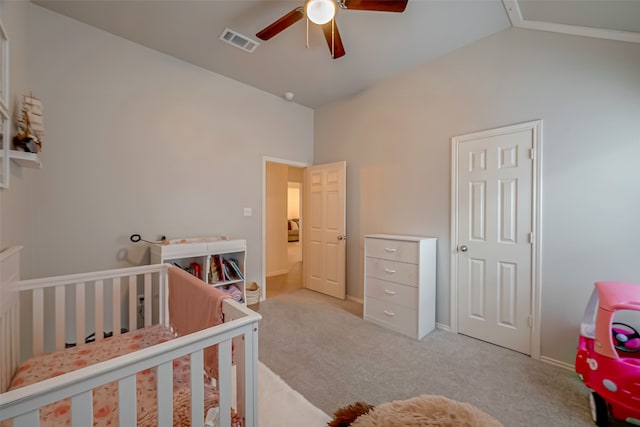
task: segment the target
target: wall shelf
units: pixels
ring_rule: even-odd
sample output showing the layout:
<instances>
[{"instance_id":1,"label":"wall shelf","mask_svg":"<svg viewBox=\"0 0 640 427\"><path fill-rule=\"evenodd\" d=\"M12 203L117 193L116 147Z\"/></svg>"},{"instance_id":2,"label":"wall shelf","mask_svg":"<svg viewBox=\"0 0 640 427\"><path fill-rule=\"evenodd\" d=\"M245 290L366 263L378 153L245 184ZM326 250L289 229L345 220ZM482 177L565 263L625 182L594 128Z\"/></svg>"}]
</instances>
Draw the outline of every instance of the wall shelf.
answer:
<instances>
[{"instance_id":1,"label":"wall shelf","mask_svg":"<svg viewBox=\"0 0 640 427\"><path fill-rule=\"evenodd\" d=\"M37 169L42 168L42 164L37 154L35 153L31 153L15 150L9 150L9 158L19 165L23 167L35 168Z\"/></svg>"}]
</instances>

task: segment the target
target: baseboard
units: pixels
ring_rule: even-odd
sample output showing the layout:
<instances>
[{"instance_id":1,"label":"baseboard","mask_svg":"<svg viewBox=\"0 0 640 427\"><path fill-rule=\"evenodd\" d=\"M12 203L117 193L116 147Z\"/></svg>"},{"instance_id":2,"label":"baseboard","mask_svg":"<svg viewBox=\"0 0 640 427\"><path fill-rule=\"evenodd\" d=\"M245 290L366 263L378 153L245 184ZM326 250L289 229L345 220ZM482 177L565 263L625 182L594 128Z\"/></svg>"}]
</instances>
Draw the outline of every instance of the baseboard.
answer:
<instances>
[{"instance_id":1,"label":"baseboard","mask_svg":"<svg viewBox=\"0 0 640 427\"><path fill-rule=\"evenodd\" d=\"M545 363L556 366L569 371L575 372L575 366L572 364L560 361L549 357L541 356L539 360ZM436 323L436 328L444 331L451 332L450 326L445 324L440 323Z\"/></svg>"},{"instance_id":2,"label":"baseboard","mask_svg":"<svg viewBox=\"0 0 640 427\"><path fill-rule=\"evenodd\" d=\"M350 295L346 295L346 299L363 305L364 302L362 298L355 297Z\"/></svg>"},{"instance_id":3,"label":"baseboard","mask_svg":"<svg viewBox=\"0 0 640 427\"><path fill-rule=\"evenodd\" d=\"M436 329L439 329L447 332L451 332L450 326L445 324L439 323L437 321L436 325Z\"/></svg>"},{"instance_id":4,"label":"baseboard","mask_svg":"<svg viewBox=\"0 0 640 427\"><path fill-rule=\"evenodd\" d=\"M571 371L575 371L575 368L573 364L568 363L556 360L548 357L542 356L541 355L540 360L540 361Z\"/></svg>"},{"instance_id":5,"label":"baseboard","mask_svg":"<svg viewBox=\"0 0 640 427\"><path fill-rule=\"evenodd\" d=\"M266 277L270 277L280 275L287 274L288 272L287 268L282 270L279 270L271 272L268 272L266 275Z\"/></svg>"}]
</instances>

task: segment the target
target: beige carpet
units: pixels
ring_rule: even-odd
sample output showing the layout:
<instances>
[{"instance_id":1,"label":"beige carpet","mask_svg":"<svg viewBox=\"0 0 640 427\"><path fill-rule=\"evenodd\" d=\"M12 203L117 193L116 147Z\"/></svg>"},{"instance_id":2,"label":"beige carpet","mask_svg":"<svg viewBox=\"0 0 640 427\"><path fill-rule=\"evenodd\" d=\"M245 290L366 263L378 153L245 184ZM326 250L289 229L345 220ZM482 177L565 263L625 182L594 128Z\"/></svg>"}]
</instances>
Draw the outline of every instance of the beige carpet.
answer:
<instances>
[{"instance_id":1,"label":"beige carpet","mask_svg":"<svg viewBox=\"0 0 640 427\"><path fill-rule=\"evenodd\" d=\"M357 401L363 401L373 405L407 399L425 394L446 396L461 402L467 402L489 414L508 427L592 427L587 390L575 373L532 359L527 356L460 335L437 330L420 341L414 340L366 321L346 311L332 299L306 290L260 302L259 312L263 317L260 323L259 353L261 361L318 408L331 415L339 408Z\"/></svg>"}]
</instances>

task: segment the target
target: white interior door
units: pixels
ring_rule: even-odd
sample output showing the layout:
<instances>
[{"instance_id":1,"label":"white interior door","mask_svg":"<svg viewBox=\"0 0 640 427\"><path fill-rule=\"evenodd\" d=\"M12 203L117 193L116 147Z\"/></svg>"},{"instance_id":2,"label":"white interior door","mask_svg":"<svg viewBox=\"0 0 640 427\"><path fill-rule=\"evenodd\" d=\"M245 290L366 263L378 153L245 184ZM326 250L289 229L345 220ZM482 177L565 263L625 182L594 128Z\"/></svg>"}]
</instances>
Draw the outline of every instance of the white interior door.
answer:
<instances>
[{"instance_id":1,"label":"white interior door","mask_svg":"<svg viewBox=\"0 0 640 427\"><path fill-rule=\"evenodd\" d=\"M457 216L453 232L458 241L453 241L457 267L457 312L458 332L527 354L531 354L532 300L532 265L534 226L534 150L535 128L516 126L454 138L457 147L456 170Z\"/></svg>"},{"instance_id":2,"label":"white interior door","mask_svg":"<svg viewBox=\"0 0 640 427\"><path fill-rule=\"evenodd\" d=\"M304 197L306 209L304 213L304 240L303 265L305 281L305 287L334 297L344 299L346 295L346 278L345 274L346 252L346 161L328 164L311 166L307 168L305 176L305 193Z\"/></svg>"}]
</instances>

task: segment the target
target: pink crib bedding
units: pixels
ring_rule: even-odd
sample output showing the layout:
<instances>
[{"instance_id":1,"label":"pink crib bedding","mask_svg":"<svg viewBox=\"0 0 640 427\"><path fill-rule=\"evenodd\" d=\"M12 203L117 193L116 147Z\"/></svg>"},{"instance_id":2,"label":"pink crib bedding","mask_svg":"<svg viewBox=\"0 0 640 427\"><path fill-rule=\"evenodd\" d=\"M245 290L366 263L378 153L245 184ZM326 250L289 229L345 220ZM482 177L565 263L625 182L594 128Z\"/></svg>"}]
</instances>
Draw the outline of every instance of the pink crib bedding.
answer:
<instances>
[{"instance_id":1,"label":"pink crib bedding","mask_svg":"<svg viewBox=\"0 0 640 427\"><path fill-rule=\"evenodd\" d=\"M10 385L9 391L50 378L164 342L174 338L173 333L167 328L161 325L155 325L144 329L109 338L92 344L71 348L37 356L27 360L19 368ZM191 425L190 418L189 357L185 356L173 361L174 426ZM156 394L157 388L156 369L150 369L137 373L136 380L138 426L155 426L157 410ZM118 415L117 382L113 382L93 390L93 401L94 427L118 426ZM40 413L41 425L49 427L70 426L70 398L42 407ZM218 405L218 394L205 378L205 414L208 409ZM236 414L232 412L232 426L239 427L240 423Z\"/></svg>"}]
</instances>

